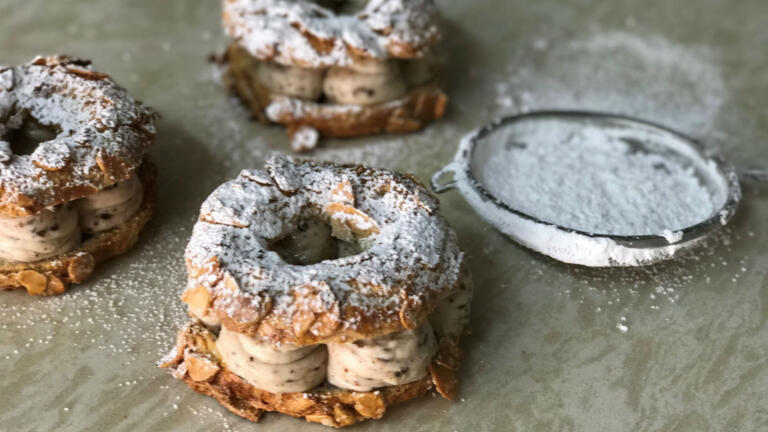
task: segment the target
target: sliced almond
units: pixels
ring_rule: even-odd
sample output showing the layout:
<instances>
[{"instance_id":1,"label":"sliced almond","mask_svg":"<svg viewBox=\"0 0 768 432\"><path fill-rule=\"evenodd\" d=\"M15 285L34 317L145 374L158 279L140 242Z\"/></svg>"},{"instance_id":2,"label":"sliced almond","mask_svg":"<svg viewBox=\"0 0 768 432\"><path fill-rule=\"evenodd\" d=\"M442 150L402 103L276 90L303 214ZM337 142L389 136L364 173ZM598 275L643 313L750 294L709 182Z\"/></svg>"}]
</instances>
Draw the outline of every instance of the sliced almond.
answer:
<instances>
[{"instance_id":1,"label":"sliced almond","mask_svg":"<svg viewBox=\"0 0 768 432\"><path fill-rule=\"evenodd\" d=\"M311 399L303 397L298 397L286 400L283 405L284 405L286 409L292 412L301 412L314 405L316 402Z\"/></svg>"},{"instance_id":2,"label":"sliced almond","mask_svg":"<svg viewBox=\"0 0 768 432\"><path fill-rule=\"evenodd\" d=\"M386 405L380 394L373 392L367 392L363 393L357 393L354 406L356 411L366 418L381 418L386 410Z\"/></svg>"},{"instance_id":3,"label":"sliced almond","mask_svg":"<svg viewBox=\"0 0 768 432\"><path fill-rule=\"evenodd\" d=\"M63 293L66 291L66 286L62 280L52 275L49 279L48 277L46 293L48 295L55 295Z\"/></svg>"},{"instance_id":4,"label":"sliced almond","mask_svg":"<svg viewBox=\"0 0 768 432\"><path fill-rule=\"evenodd\" d=\"M294 289L294 311L291 323L294 334L297 338L302 338L308 331L317 336L326 336L332 333L340 324L340 311L338 303L332 291L325 282L313 282Z\"/></svg>"},{"instance_id":5,"label":"sliced almond","mask_svg":"<svg viewBox=\"0 0 768 432\"><path fill-rule=\"evenodd\" d=\"M70 280L75 283L79 283L83 281L93 272L95 265L95 260L93 254L82 252L74 256L69 263L67 271Z\"/></svg>"},{"instance_id":6,"label":"sliced almond","mask_svg":"<svg viewBox=\"0 0 768 432\"><path fill-rule=\"evenodd\" d=\"M325 426L334 427L339 427L335 422L334 418L329 415L321 413L317 413L315 414L309 414L305 416L305 420L312 422L319 423Z\"/></svg>"},{"instance_id":7,"label":"sliced almond","mask_svg":"<svg viewBox=\"0 0 768 432\"><path fill-rule=\"evenodd\" d=\"M237 282L229 273L225 274L223 280L224 284L230 291L235 292L239 291L239 286Z\"/></svg>"},{"instance_id":8,"label":"sliced almond","mask_svg":"<svg viewBox=\"0 0 768 432\"><path fill-rule=\"evenodd\" d=\"M207 380L216 374L220 369L219 365L207 357L197 353L187 352L184 356L184 364L185 364L189 375L193 380L198 382Z\"/></svg>"},{"instance_id":9,"label":"sliced almond","mask_svg":"<svg viewBox=\"0 0 768 432\"><path fill-rule=\"evenodd\" d=\"M230 295L225 298L232 313L221 316L222 322L228 329L241 333L248 334L258 326L262 319L270 313L272 309L272 299L265 292L261 295L251 294L246 294L240 291Z\"/></svg>"},{"instance_id":10,"label":"sliced almond","mask_svg":"<svg viewBox=\"0 0 768 432\"><path fill-rule=\"evenodd\" d=\"M378 226L375 221L366 214L352 206L341 203L330 203L324 207L323 213L328 220L332 228L332 235L337 238L346 241L352 241L358 238L364 238L376 233L380 232Z\"/></svg>"},{"instance_id":11,"label":"sliced almond","mask_svg":"<svg viewBox=\"0 0 768 432\"><path fill-rule=\"evenodd\" d=\"M70 66L67 67L67 71L80 77L89 80L95 80L95 81L107 79L110 77L108 74L80 68Z\"/></svg>"},{"instance_id":12,"label":"sliced almond","mask_svg":"<svg viewBox=\"0 0 768 432\"><path fill-rule=\"evenodd\" d=\"M117 181L121 179L126 179L130 177L131 171L125 162L115 157L108 155L105 152L101 151L96 154L96 161L97 165L104 175L113 181Z\"/></svg>"},{"instance_id":13,"label":"sliced almond","mask_svg":"<svg viewBox=\"0 0 768 432\"><path fill-rule=\"evenodd\" d=\"M354 205L355 200L352 186L348 179L344 179L344 180L340 182L331 190L330 195L331 199L336 202L348 205Z\"/></svg>"},{"instance_id":14,"label":"sliced almond","mask_svg":"<svg viewBox=\"0 0 768 432\"><path fill-rule=\"evenodd\" d=\"M355 415L342 405L336 405L334 408L334 419L336 423L340 427L347 426L352 424L356 422L356 418Z\"/></svg>"},{"instance_id":15,"label":"sliced almond","mask_svg":"<svg viewBox=\"0 0 768 432\"><path fill-rule=\"evenodd\" d=\"M409 329L416 329L421 323L421 316L420 312L423 308L421 299L408 295L407 290L403 289L400 293L400 297L402 298L403 302L399 312L399 318L404 328Z\"/></svg>"},{"instance_id":16,"label":"sliced almond","mask_svg":"<svg viewBox=\"0 0 768 432\"><path fill-rule=\"evenodd\" d=\"M432 363L429 367L429 371L432 377L433 382L438 392L448 400L455 400L457 393L457 380L455 371L446 367L436 363Z\"/></svg>"},{"instance_id":17,"label":"sliced almond","mask_svg":"<svg viewBox=\"0 0 768 432\"><path fill-rule=\"evenodd\" d=\"M30 295L42 295L46 294L47 280L46 276L38 272L31 270L26 270L19 272L17 276L19 281L26 289Z\"/></svg>"},{"instance_id":18,"label":"sliced almond","mask_svg":"<svg viewBox=\"0 0 768 432\"><path fill-rule=\"evenodd\" d=\"M44 143L40 143L33 153L30 156L33 164L42 169L48 171L58 171L68 167L71 159L71 151L69 146L60 142L50 141Z\"/></svg>"},{"instance_id":19,"label":"sliced almond","mask_svg":"<svg viewBox=\"0 0 768 432\"><path fill-rule=\"evenodd\" d=\"M211 276L216 276L216 283L219 277L218 275L221 269L221 264L217 257L212 257L201 266L196 266L189 258L186 263L188 274L190 279L197 279L203 276L207 278Z\"/></svg>"},{"instance_id":20,"label":"sliced almond","mask_svg":"<svg viewBox=\"0 0 768 432\"><path fill-rule=\"evenodd\" d=\"M187 290L182 294L182 301L186 303L193 314L199 317L205 316L211 303L211 298L210 294L206 288L202 286L198 286Z\"/></svg>"}]
</instances>

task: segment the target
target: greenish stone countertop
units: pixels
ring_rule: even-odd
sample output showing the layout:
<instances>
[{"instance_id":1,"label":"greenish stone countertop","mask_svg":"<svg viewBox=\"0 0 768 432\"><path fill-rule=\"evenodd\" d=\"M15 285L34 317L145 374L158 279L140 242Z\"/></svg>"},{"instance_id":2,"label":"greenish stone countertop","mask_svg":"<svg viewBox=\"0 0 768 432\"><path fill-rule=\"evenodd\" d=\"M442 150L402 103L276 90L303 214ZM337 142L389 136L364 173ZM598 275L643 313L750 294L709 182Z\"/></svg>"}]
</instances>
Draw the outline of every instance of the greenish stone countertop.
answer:
<instances>
[{"instance_id":1,"label":"greenish stone countertop","mask_svg":"<svg viewBox=\"0 0 768 432\"><path fill-rule=\"evenodd\" d=\"M197 394L153 365L171 346L186 312L178 298L185 284L183 252L200 204L215 186L246 168L259 168L270 151L290 152L283 129L254 123L238 101L226 95L207 56L225 47L218 1L188 0L89 1L85 0L4 0L0 5L0 64L18 64L41 54L66 53L92 59L97 70L108 72L133 95L163 113L152 157L160 168L158 213L134 250L98 268L92 280L57 298L32 298L21 292L0 293L0 429L11 431L278 431L326 429L284 416L268 415L256 426L221 408L214 400ZM746 184L744 203L729 228L692 253L668 263L640 269L591 269L561 264L521 248L481 221L454 191L441 196L442 211L456 230L468 256L476 287L470 332L463 345L466 354L461 373L461 399L453 403L431 395L390 410L382 420L360 424L352 430L435 431L768 431L768 190ZM438 0L446 18L447 80L451 101L446 119L417 134L327 142L310 157L410 171L425 179L451 159L459 139L470 130L502 114L542 108L592 109L638 116L689 133L740 166L768 166L768 8L763 0L595 1L476 1Z\"/></svg>"}]
</instances>

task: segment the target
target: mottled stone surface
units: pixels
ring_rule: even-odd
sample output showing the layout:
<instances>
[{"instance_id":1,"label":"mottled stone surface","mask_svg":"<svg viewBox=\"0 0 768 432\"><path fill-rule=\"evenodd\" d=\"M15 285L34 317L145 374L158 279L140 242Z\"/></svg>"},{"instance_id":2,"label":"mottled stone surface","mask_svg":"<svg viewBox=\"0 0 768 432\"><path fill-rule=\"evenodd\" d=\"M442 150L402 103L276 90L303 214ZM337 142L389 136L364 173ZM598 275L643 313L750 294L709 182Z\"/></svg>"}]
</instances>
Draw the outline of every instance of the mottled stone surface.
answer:
<instances>
[{"instance_id":1,"label":"mottled stone surface","mask_svg":"<svg viewBox=\"0 0 768 432\"><path fill-rule=\"evenodd\" d=\"M454 191L442 197L443 210L468 253L477 286L465 368L461 369L462 399L454 404L433 396L391 410L382 421L364 424L355 430L442 431L465 430L604 430L747 431L768 429L768 224L768 190L747 186L744 204L729 230L688 257L650 268L631 270L592 270L562 265L520 248L477 219ZM196 395L153 364L172 345L175 331L185 314L177 295L184 283L183 251L200 203L213 187L246 167L259 167L270 150L290 151L282 129L253 124L237 102L225 96L206 57L224 46L217 1L149 0L99 2L83 0L5 0L0 3L0 63L21 63L38 54L67 53L86 57L164 115L153 156L160 167L160 201L157 217L135 251L98 269L94 279L59 298L31 298L21 293L0 293L0 429L45 431L232 430L322 430L294 419L270 415L257 428L222 410L212 399ZM470 129L498 115L524 109L565 107L607 110L645 117L692 134L742 166L768 165L768 56L768 11L763 0L649 1L443 1L439 2L446 14L451 106L446 119L420 134L328 142L313 157L360 162L412 172L425 179L451 158L458 139Z\"/></svg>"}]
</instances>

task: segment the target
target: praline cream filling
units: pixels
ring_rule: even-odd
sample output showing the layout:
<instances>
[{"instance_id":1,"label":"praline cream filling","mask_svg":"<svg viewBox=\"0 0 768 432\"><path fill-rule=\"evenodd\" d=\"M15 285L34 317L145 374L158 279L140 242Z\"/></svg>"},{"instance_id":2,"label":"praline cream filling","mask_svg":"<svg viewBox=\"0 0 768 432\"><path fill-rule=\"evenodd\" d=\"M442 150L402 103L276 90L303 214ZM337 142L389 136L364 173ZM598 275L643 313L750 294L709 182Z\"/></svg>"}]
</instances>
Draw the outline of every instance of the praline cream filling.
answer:
<instances>
[{"instance_id":1,"label":"praline cream filling","mask_svg":"<svg viewBox=\"0 0 768 432\"><path fill-rule=\"evenodd\" d=\"M270 62L253 61L256 79L274 94L290 96L309 101L318 101L323 95L332 104L366 106L395 100L404 96L410 88L423 85L435 78L439 69L439 64L431 55L422 59L406 61L392 60L366 60L347 66L324 69L311 69L281 65Z\"/></svg>"},{"instance_id":2,"label":"praline cream filling","mask_svg":"<svg viewBox=\"0 0 768 432\"><path fill-rule=\"evenodd\" d=\"M73 204L69 203L64 205L60 205L35 215L9 218L0 217L0 258L10 261L30 262L58 255L75 247L80 241L81 233L78 224L78 215Z\"/></svg>"},{"instance_id":3,"label":"praline cream filling","mask_svg":"<svg viewBox=\"0 0 768 432\"><path fill-rule=\"evenodd\" d=\"M0 217L0 259L19 262L31 262L56 256L67 252L78 246L82 239L81 233L90 234L108 230L127 221L138 209L142 200L142 184L135 176L128 180L84 198L46 210L34 215L17 217Z\"/></svg>"},{"instance_id":4,"label":"praline cream filling","mask_svg":"<svg viewBox=\"0 0 768 432\"><path fill-rule=\"evenodd\" d=\"M437 346L431 326L427 324L415 330L406 330L374 338L359 340L350 343L328 344L329 359L328 372L328 382L338 387L358 391L369 391L379 387L404 384L421 379L426 375L428 366L436 352Z\"/></svg>"},{"instance_id":5,"label":"praline cream filling","mask_svg":"<svg viewBox=\"0 0 768 432\"><path fill-rule=\"evenodd\" d=\"M312 100L318 99L322 95L323 77L324 74L322 70L283 66L272 62L258 62L256 72L259 81L273 92L277 94L292 96L303 99Z\"/></svg>"},{"instance_id":6,"label":"praline cream filling","mask_svg":"<svg viewBox=\"0 0 768 432\"><path fill-rule=\"evenodd\" d=\"M232 371L256 387L273 393L306 391L321 384L325 378L327 363L327 352L325 347L320 345L301 347L285 345L279 347L258 341L254 338L230 331L222 327L216 342L217 348L221 354L224 364Z\"/></svg>"},{"instance_id":7,"label":"praline cream filling","mask_svg":"<svg viewBox=\"0 0 768 432\"><path fill-rule=\"evenodd\" d=\"M138 209L143 199L143 188L139 178L135 175L128 180L114 185L96 193L81 199L75 202L79 211L81 229L88 234L106 231L126 222Z\"/></svg>"},{"instance_id":8,"label":"praline cream filling","mask_svg":"<svg viewBox=\"0 0 768 432\"><path fill-rule=\"evenodd\" d=\"M369 391L379 387L403 384L419 380L426 375L428 366L437 351L437 345L431 325L427 324L415 330L406 330L378 337L351 342L300 347L289 345L274 345L227 329L222 327L216 344L225 365L232 371L257 388L277 393L307 391L321 384L327 378L329 383L340 388L358 391Z\"/></svg>"},{"instance_id":9,"label":"praline cream filling","mask_svg":"<svg viewBox=\"0 0 768 432\"><path fill-rule=\"evenodd\" d=\"M439 337L446 337L452 339L458 337L469 322L471 306L472 290L471 285L464 284L455 292L440 301L437 306L434 313L430 315L429 320Z\"/></svg>"},{"instance_id":10,"label":"praline cream filling","mask_svg":"<svg viewBox=\"0 0 768 432\"><path fill-rule=\"evenodd\" d=\"M333 67L328 70L323 85L323 90L330 102L345 105L371 105L396 99L402 97L407 91L406 82L402 75L399 64L395 61L377 61L369 60L369 61L348 67Z\"/></svg>"}]
</instances>

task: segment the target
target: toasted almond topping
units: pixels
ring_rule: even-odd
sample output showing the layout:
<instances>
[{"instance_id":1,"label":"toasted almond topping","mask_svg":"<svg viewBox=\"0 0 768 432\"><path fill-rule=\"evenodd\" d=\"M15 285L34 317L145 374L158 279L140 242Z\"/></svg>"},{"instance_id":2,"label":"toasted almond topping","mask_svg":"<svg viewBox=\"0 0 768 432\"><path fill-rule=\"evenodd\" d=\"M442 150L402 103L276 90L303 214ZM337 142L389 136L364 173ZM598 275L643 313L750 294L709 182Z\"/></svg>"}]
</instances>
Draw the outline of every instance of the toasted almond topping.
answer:
<instances>
[{"instance_id":1,"label":"toasted almond topping","mask_svg":"<svg viewBox=\"0 0 768 432\"><path fill-rule=\"evenodd\" d=\"M335 188L332 189L331 194L331 199L339 203L348 205L353 206L355 201L352 185L348 179L344 179L343 181L338 183Z\"/></svg>"},{"instance_id":2,"label":"toasted almond topping","mask_svg":"<svg viewBox=\"0 0 768 432\"><path fill-rule=\"evenodd\" d=\"M206 288L202 286L198 286L184 292L182 295L182 301L186 303L193 314L200 317L205 316L208 309L211 303L211 298L210 294Z\"/></svg>"},{"instance_id":3,"label":"toasted almond topping","mask_svg":"<svg viewBox=\"0 0 768 432\"><path fill-rule=\"evenodd\" d=\"M69 72L78 76L85 79L99 81L97 80L102 80L110 78L108 74L85 69L78 68L69 66L67 69Z\"/></svg>"},{"instance_id":4,"label":"toasted almond topping","mask_svg":"<svg viewBox=\"0 0 768 432\"><path fill-rule=\"evenodd\" d=\"M91 253L80 252L72 259L67 269L69 278L74 283L80 283L86 279L92 273L95 266L95 258Z\"/></svg>"},{"instance_id":5,"label":"toasted almond topping","mask_svg":"<svg viewBox=\"0 0 768 432\"><path fill-rule=\"evenodd\" d=\"M331 203L326 205L323 211L324 215L328 218L332 228L332 235L335 237L345 241L352 241L358 238L364 238L379 232L379 228L375 221L363 212L349 205L338 203Z\"/></svg>"},{"instance_id":6,"label":"toasted almond topping","mask_svg":"<svg viewBox=\"0 0 768 432\"><path fill-rule=\"evenodd\" d=\"M370 418L381 418L386 410L386 405L380 394L372 392L356 393L356 400L354 406L356 411L365 417Z\"/></svg>"},{"instance_id":7,"label":"toasted almond topping","mask_svg":"<svg viewBox=\"0 0 768 432\"><path fill-rule=\"evenodd\" d=\"M52 275L48 280L46 292L47 295L55 295L60 294L66 291L66 286L61 279Z\"/></svg>"},{"instance_id":8,"label":"toasted almond topping","mask_svg":"<svg viewBox=\"0 0 768 432\"><path fill-rule=\"evenodd\" d=\"M210 359L200 354L188 352L184 356L184 364L186 365L189 376L195 381L206 381L217 373L220 369L219 365Z\"/></svg>"},{"instance_id":9,"label":"toasted almond topping","mask_svg":"<svg viewBox=\"0 0 768 432\"><path fill-rule=\"evenodd\" d=\"M33 270L27 270L19 272L18 277L19 281L26 289L30 295L42 295L46 294L47 280L46 276Z\"/></svg>"},{"instance_id":10,"label":"toasted almond topping","mask_svg":"<svg viewBox=\"0 0 768 432\"><path fill-rule=\"evenodd\" d=\"M297 288L294 292L294 303L295 307L292 319L292 328L296 337L301 338L308 331L315 335L320 336L331 334L340 324L339 305L328 285L323 282L317 283L309 283Z\"/></svg>"},{"instance_id":11,"label":"toasted almond topping","mask_svg":"<svg viewBox=\"0 0 768 432\"><path fill-rule=\"evenodd\" d=\"M449 400L455 400L457 393L457 380L455 371L436 363L432 363L429 367L429 371L431 375L437 391L444 397Z\"/></svg>"}]
</instances>

